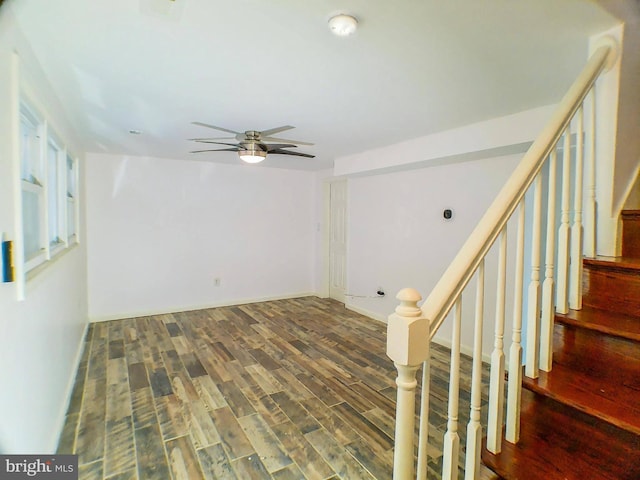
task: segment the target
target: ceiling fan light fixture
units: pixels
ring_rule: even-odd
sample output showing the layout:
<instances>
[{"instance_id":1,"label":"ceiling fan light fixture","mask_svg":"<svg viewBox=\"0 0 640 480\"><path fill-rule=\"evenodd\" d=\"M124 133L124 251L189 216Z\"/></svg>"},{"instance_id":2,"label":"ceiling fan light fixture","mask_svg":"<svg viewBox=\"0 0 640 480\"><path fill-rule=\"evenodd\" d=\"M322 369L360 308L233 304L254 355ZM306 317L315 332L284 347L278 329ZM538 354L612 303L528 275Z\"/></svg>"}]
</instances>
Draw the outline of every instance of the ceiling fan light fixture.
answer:
<instances>
[{"instance_id":1,"label":"ceiling fan light fixture","mask_svg":"<svg viewBox=\"0 0 640 480\"><path fill-rule=\"evenodd\" d=\"M330 18L329 23L329 28L332 33L337 36L344 37L352 35L357 30L358 22L356 18L350 15L343 14L339 14Z\"/></svg>"},{"instance_id":2,"label":"ceiling fan light fixture","mask_svg":"<svg viewBox=\"0 0 640 480\"><path fill-rule=\"evenodd\" d=\"M238 152L240 159L247 163L253 164L261 162L266 159L267 152L259 150L242 150Z\"/></svg>"}]
</instances>

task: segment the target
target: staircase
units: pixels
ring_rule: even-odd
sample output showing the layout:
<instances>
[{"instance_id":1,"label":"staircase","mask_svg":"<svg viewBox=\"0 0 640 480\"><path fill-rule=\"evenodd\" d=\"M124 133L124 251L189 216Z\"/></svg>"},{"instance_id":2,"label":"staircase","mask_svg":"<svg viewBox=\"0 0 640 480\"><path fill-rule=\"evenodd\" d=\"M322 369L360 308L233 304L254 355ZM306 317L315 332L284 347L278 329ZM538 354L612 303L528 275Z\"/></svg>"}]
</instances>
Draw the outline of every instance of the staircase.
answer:
<instances>
[{"instance_id":1,"label":"staircase","mask_svg":"<svg viewBox=\"0 0 640 480\"><path fill-rule=\"evenodd\" d=\"M553 350L553 369L549 372L540 371L537 379L523 378L520 442L516 444L503 441L501 453L494 455L483 447L482 461L502 478L523 480L530 479L590 479L640 479L640 211L623 211L622 258L585 258L583 262L583 309L555 315Z\"/></svg>"},{"instance_id":2,"label":"staircase","mask_svg":"<svg viewBox=\"0 0 640 480\"><path fill-rule=\"evenodd\" d=\"M394 456L394 480L426 479L430 452L438 448L430 438L430 343L445 321L450 329L451 355L446 431L441 446L443 480L457 480L462 466L466 480L481 479L481 461L505 479L580 479L640 480L640 211L622 212L624 226L622 258L596 257L596 252L614 253L616 238L608 228L617 228L611 197L611 178L614 143L608 133L607 110L600 106L618 97L600 96L606 90L594 87L599 78L613 78L607 73L617 60L619 49L614 38L604 37L545 126L421 306L421 294L412 288L402 289L396 297L400 302L387 322L387 355L393 360L398 372ZM466 435L462 435L459 409L461 332L473 333L470 403ZM489 379L488 402L483 402L483 338L493 333ZM495 312L485 308L485 299L494 297ZM419 427L416 462L415 424ZM422 370L421 389L415 377Z\"/></svg>"}]
</instances>

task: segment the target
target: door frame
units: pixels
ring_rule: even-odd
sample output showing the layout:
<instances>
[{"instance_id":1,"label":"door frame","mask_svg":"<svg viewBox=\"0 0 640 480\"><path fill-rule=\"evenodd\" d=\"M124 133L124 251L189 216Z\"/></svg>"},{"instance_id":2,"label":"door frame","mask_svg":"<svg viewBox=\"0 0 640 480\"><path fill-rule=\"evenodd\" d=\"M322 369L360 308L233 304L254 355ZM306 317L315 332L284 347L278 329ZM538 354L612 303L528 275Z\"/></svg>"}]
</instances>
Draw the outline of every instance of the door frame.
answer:
<instances>
[{"instance_id":1,"label":"door frame","mask_svg":"<svg viewBox=\"0 0 640 480\"><path fill-rule=\"evenodd\" d=\"M331 207L331 184L344 182L347 194L345 201L346 204L345 229L346 242L348 246L348 231L347 227L348 209L348 193L349 185L347 177L333 177L323 180L323 231L322 240L323 268L321 289L319 293L321 298L330 298L330 268L331 263L330 259ZM347 261L347 257L345 254L345 265Z\"/></svg>"}]
</instances>

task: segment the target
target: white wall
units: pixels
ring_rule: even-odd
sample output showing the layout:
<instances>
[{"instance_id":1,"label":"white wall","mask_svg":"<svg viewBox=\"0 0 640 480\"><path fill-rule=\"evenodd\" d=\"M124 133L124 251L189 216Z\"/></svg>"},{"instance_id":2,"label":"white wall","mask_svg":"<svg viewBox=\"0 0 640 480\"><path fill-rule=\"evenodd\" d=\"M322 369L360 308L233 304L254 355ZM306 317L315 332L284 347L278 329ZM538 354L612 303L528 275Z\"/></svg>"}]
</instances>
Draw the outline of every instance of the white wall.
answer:
<instances>
[{"instance_id":1,"label":"white wall","mask_svg":"<svg viewBox=\"0 0 640 480\"><path fill-rule=\"evenodd\" d=\"M637 2L613 0L598 0L599 4L624 23L623 27L617 27L606 33L621 37L620 68L617 116L617 121L611 123L616 135L614 187L612 205L612 215L617 217L618 211L623 205L635 182L640 168L640 137L637 132L640 127L640 90L638 86L640 79L640 7ZM599 36L595 35L593 40Z\"/></svg>"},{"instance_id":2,"label":"white wall","mask_svg":"<svg viewBox=\"0 0 640 480\"><path fill-rule=\"evenodd\" d=\"M315 202L315 176L313 172L260 168L244 165L225 165L199 161L89 154L87 159L89 274L89 310L91 320L119 318L159 312L180 311L261 299L309 294L314 291L316 219ZM214 285L214 278L221 278L220 287Z\"/></svg>"},{"instance_id":3,"label":"white wall","mask_svg":"<svg viewBox=\"0 0 640 480\"><path fill-rule=\"evenodd\" d=\"M0 453L54 453L61 430L82 344L82 336L87 323L86 264L86 251L82 243L68 251L26 282L24 300L19 300L18 282L0 284ZM0 9L0 235L15 242L16 249L20 248L21 222L18 162L17 93L19 89L29 96L31 103L56 130L67 146L71 146L75 155L83 155L65 118L63 106L56 99L29 47L18 28L8 6ZM13 50L19 54L20 62L13 62ZM80 186L80 200L85 194L82 180ZM81 238L83 233L84 215L81 214Z\"/></svg>"},{"instance_id":4,"label":"white wall","mask_svg":"<svg viewBox=\"0 0 640 480\"><path fill-rule=\"evenodd\" d=\"M348 258L348 293L357 296L374 296L378 287L383 287L386 293L385 298L368 298L348 297L347 306L367 312L375 318L386 318L397 306L396 294L401 288L412 287L420 291L425 299L519 161L522 155L510 155L469 162L349 179L348 211L349 223ZM486 300L486 314L489 321L485 323L484 352L490 353L493 340L494 289L487 287L491 293ZM470 305L465 311L462 343L468 347L472 345L473 310ZM495 281L495 255L491 254L487 263L487 285ZM436 336L445 343L450 339L451 323L447 321ZM453 218L447 221L442 217L444 208L453 209ZM474 296L474 286L467 290Z\"/></svg>"},{"instance_id":5,"label":"white wall","mask_svg":"<svg viewBox=\"0 0 640 480\"><path fill-rule=\"evenodd\" d=\"M335 159L334 175L352 175L376 171L380 172L397 170L407 167L411 168L433 166L520 153L524 153L548 121L555 109L556 105L548 105L510 115L492 119L382 147L369 150Z\"/></svg>"}]
</instances>

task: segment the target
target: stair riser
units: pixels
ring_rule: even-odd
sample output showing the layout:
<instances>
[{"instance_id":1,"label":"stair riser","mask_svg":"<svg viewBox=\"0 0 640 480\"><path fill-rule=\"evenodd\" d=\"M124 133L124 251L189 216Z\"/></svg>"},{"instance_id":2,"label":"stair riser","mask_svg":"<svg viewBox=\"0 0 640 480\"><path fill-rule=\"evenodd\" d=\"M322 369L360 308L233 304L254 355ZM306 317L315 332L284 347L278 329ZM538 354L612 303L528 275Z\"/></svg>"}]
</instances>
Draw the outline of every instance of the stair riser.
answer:
<instances>
[{"instance_id":1,"label":"stair riser","mask_svg":"<svg viewBox=\"0 0 640 480\"><path fill-rule=\"evenodd\" d=\"M636 211L628 211L622 213L623 230L622 231L622 256L627 257L640 258L640 212Z\"/></svg>"},{"instance_id":2,"label":"stair riser","mask_svg":"<svg viewBox=\"0 0 640 480\"><path fill-rule=\"evenodd\" d=\"M590 306L628 315L640 316L640 276L637 271L627 271L623 269L607 268L585 265L583 277L583 304Z\"/></svg>"}]
</instances>

